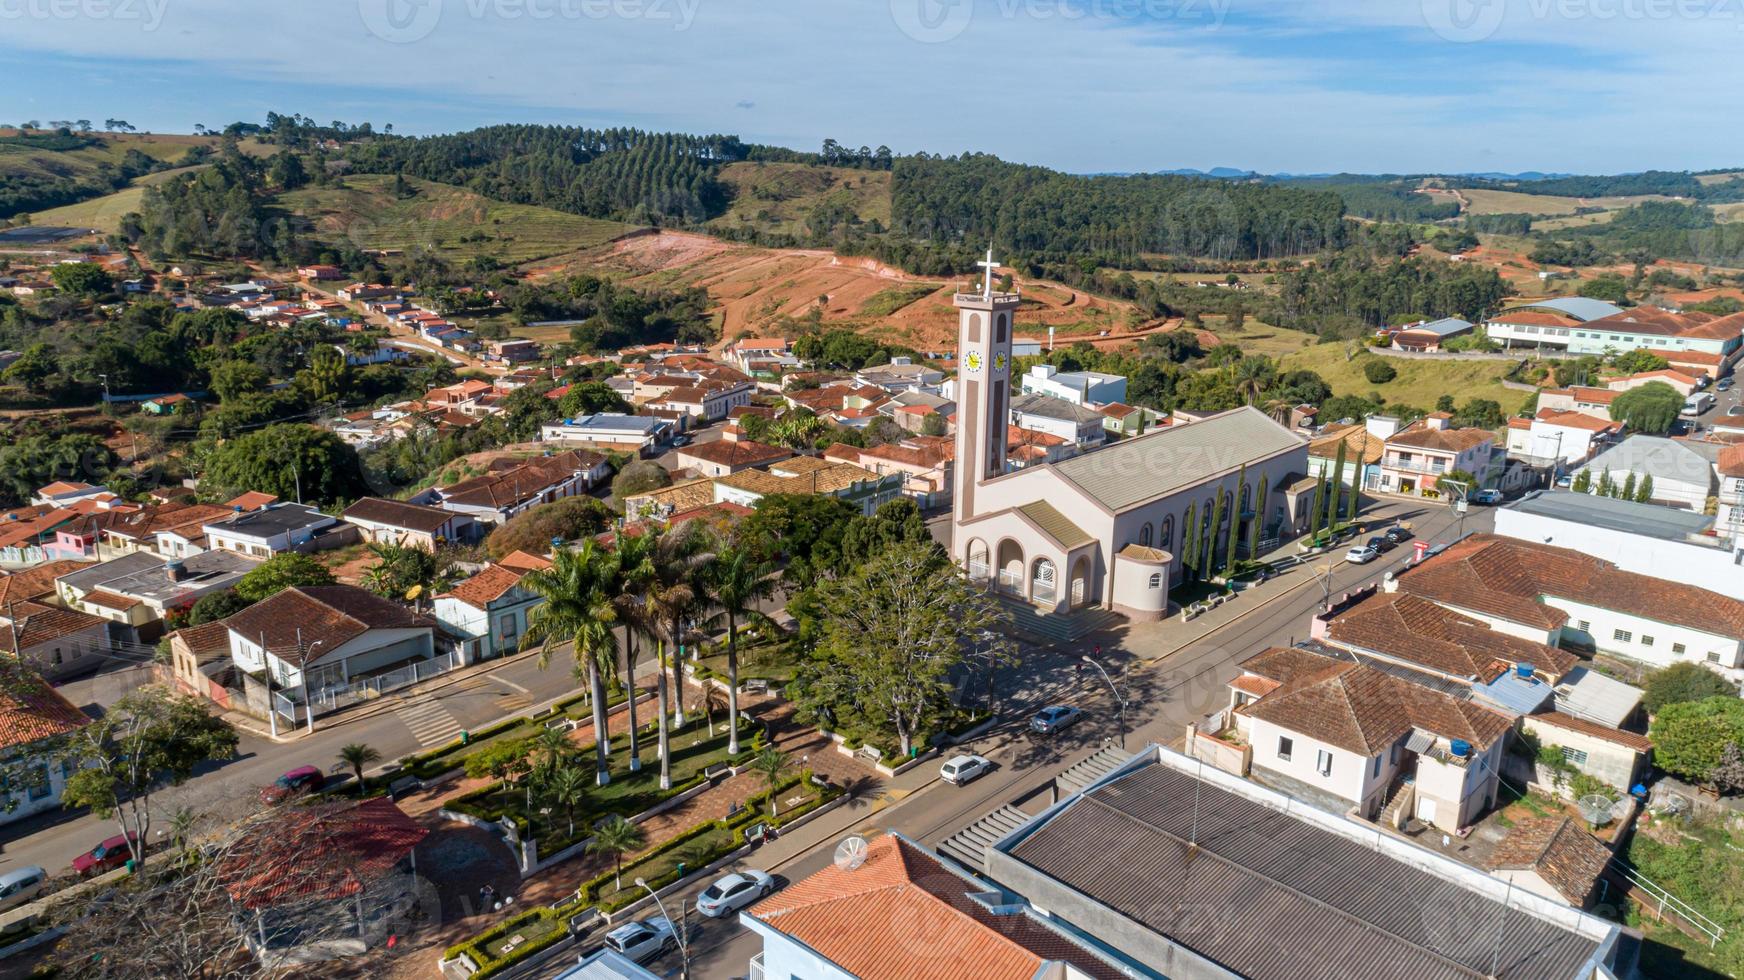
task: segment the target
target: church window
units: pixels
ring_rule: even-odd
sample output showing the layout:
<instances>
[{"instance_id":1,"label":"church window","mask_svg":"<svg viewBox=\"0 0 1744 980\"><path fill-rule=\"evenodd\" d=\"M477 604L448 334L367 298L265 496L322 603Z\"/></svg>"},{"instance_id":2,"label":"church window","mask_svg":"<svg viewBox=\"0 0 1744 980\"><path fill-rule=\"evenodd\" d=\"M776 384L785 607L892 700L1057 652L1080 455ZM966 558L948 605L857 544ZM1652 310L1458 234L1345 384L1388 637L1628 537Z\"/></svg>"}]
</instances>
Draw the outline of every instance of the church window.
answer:
<instances>
[{"instance_id":1,"label":"church window","mask_svg":"<svg viewBox=\"0 0 1744 980\"><path fill-rule=\"evenodd\" d=\"M1140 542L1141 546L1148 547L1152 545L1152 526L1147 522L1142 526L1140 534Z\"/></svg>"},{"instance_id":2,"label":"church window","mask_svg":"<svg viewBox=\"0 0 1744 980\"><path fill-rule=\"evenodd\" d=\"M1007 331L1008 317L1003 314L995 316L995 330L994 339L995 343L1004 344L1007 340Z\"/></svg>"},{"instance_id":3,"label":"church window","mask_svg":"<svg viewBox=\"0 0 1744 980\"><path fill-rule=\"evenodd\" d=\"M979 314L971 313L968 318L968 341L971 343L979 343L981 340L981 318Z\"/></svg>"},{"instance_id":4,"label":"church window","mask_svg":"<svg viewBox=\"0 0 1744 980\"><path fill-rule=\"evenodd\" d=\"M1158 546L1166 551L1173 547L1173 516L1167 516L1161 521Z\"/></svg>"}]
</instances>

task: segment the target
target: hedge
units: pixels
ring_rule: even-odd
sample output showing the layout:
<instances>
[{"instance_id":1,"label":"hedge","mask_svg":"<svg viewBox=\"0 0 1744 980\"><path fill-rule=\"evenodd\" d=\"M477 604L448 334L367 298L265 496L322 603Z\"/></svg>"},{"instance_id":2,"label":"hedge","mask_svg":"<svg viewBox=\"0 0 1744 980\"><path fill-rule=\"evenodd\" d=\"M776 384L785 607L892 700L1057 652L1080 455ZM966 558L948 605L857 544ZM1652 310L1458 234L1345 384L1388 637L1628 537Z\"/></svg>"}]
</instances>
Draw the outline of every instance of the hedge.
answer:
<instances>
[{"instance_id":1,"label":"hedge","mask_svg":"<svg viewBox=\"0 0 1744 980\"><path fill-rule=\"evenodd\" d=\"M550 907L537 907L510 918L497 926L468 940L450 947L445 952L444 959L453 959L464 953L479 969L471 976L477 980L484 980L500 973L516 963L566 938L568 933L561 913ZM536 919L553 920L557 928L539 938L523 944L504 957L495 957L486 951L491 943L511 934L528 922Z\"/></svg>"}]
</instances>

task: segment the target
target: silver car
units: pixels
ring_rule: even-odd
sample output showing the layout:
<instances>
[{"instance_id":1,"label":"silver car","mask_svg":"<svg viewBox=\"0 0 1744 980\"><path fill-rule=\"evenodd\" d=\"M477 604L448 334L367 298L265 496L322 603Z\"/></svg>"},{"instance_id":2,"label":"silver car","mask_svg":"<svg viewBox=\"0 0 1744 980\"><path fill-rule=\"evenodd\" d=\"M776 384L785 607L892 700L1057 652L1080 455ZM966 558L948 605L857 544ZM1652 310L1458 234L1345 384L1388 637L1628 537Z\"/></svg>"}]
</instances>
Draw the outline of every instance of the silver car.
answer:
<instances>
[{"instance_id":1,"label":"silver car","mask_svg":"<svg viewBox=\"0 0 1744 980\"><path fill-rule=\"evenodd\" d=\"M751 904L774 891L775 883L770 875L760 870L746 869L720 878L703 891L696 900L696 910L706 917L717 918L730 914Z\"/></svg>"}]
</instances>

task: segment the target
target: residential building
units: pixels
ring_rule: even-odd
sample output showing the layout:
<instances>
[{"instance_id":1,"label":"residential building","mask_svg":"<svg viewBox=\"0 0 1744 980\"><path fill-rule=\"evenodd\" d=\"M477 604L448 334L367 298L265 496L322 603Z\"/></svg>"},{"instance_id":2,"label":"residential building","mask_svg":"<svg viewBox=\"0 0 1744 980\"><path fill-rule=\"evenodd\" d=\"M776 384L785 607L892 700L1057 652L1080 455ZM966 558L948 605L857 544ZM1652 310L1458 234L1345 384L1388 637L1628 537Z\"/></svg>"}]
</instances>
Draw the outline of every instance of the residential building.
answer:
<instances>
[{"instance_id":1,"label":"residential building","mask_svg":"<svg viewBox=\"0 0 1744 980\"><path fill-rule=\"evenodd\" d=\"M419 547L431 551L444 544L465 543L475 536L474 521L470 515L441 508L376 497L366 497L351 505L341 515L344 521L359 528L367 542Z\"/></svg>"},{"instance_id":2,"label":"residential building","mask_svg":"<svg viewBox=\"0 0 1744 980\"><path fill-rule=\"evenodd\" d=\"M946 436L933 437L917 436L898 443L886 443L875 447L861 448L839 443L831 446L824 453L824 458L854 464L880 476L900 473L903 477L902 492L924 509L945 505L949 499L954 441Z\"/></svg>"},{"instance_id":3,"label":"residential building","mask_svg":"<svg viewBox=\"0 0 1744 980\"><path fill-rule=\"evenodd\" d=\"M915 364L910 357L895 357L887 364L862 368L853 378L859 383L878 386L893 394L908 391L920 391L936 394L946 377L945 372L925 364Z\"/></svg>"},{"instance_id":4,"label":"residential building","mask_svg":"<svg viewBox=\"0 0 1744 980\"><path fill-rule=\"evenodd\" d=\"M1124 376L1092 371L1075 371L1063 372L1050 364L1033 365L1020 379L1021 392L1054 398L1085 407L1116 402L1127 402L1127 380Z\"/></svg>"},{"instance_id":5,"label":"residential building","mask_svg":"<svg viewBox=\"0 0 1744 980\"><path fill-rule=\"evenodd\" d=\"M917 390L896 393L879 409L905 430L916 433L924 433L929 419L937 417L938 433L948 433L955 410L954 402L939 395Z\"/></svg>"},{"instance_id":6,"label":"residential building","mask_svg":"<svg viewBox=\"0 0 1744 980\"><path fill-rule=\"evenodd\" d=\"M868 517L885 503L901 495L904 479L898 474L879 475L856 465L808 456L798 456L772 465L765 469L742 470L714 480L713 503L731 503L753 508L768 494L823 494L843 499Z\"/></svg>"},{"instance_id":7,"label":"residential building","mask_svg":"<svg viewBox=\"0 0 1744 980\"><path fill-rule=\"evenodd\" d=\"M731 409L749 404L756 389L754 384L747 381L732 383L711 383L673 388L645 403L648 408L682 413L705 422L715 422L727 417Z\"/></svg>"},{"instance_id":8,"label":"residential building","mask_svg":"<svg viewBox=\"0 0 1744 980\"><path fill-rule=\"evenodd\" d=\"M537 342L525 339L505 339L490 341L486 346L492 356L510 363L521 363L537 360L540 356L540 347Z\"/></svg>"},{"instance_id":9,"label":"residential building","mask_svg":"<svg viewBox=\"0 0 1744 980\"><path fill-rule=\"evenodd\" d=\"M1621 392L1634 389L1650 383L1661 383L1671 387L1686 398L1706 384L1705 379L1699 375L1668 368L1633 374L1608 381L1606 386L1612 390Z\"/></svg>"},{"instance_id":10,"label":"residential building","mask_svg":"<svg viewBox=\"0 0 1744 980\"><path fill-rule=\"evenodd\" d=\"M1637 490L1645 479L1652 478L1651 502L1702 512L1709 498L1717 495L1718 483L1715 468L1721 445L1637 434L1628 437L1578 468L1575 473L1587 472L1595 489L1606 472L1619 488L1633 475Z\"/></svg>"},{"instance_id":11,"label":"residential building","mask_svg":"<svg viewBox=\"0 0 1744 980\"><path fill-rule=\"evenodd\" d=\"M1582 297L1555 297L1510 308L1488 318L1484 324L1487 336L1509 348L1548 349L1552 352L1586 353L1586 336L1580 337L1582 350L1574 346L1576 328L1587 322L1623 313L1624 309L1608 302Z\"/></svg>"},{"instance_id":12,"label":"residential building","mask_svg":"<svg viewBox=\"0 0 1744 980\"><path fill-rule=\"evenodd\" d=\"M113 500L118 499L107 487L75 481L57 481L36 489L30 502L34 504L66 507L80 500Z\"/></svg>"},{"instance_id":13,"label":"residential building","mask_svg":"<svg viewBox=\"0 0 1744 980\"><path fill-rule=\"evenodd\" d=\"M730 431L720 439L705 443L698 443L675 449L672 455L676 467L691 470L705 477L719 477L747 469L766 466L791 458L794 454L788 449L741 438Z\"/></svg>"},{"instance_id":14,"label":"residential building","mask_svg":"<svg viewBox=\"0 0 1744 980\"><path fill-rule=\"evenodd\" d=\"M1609 562L1576 550L1489 534L1473 534L1387 581L1385 589L1413 594L1487 624L1493 630L1554 647L1582 647L1656 668L1686 660L1700 662L1733 680L1744 679L1744 602L1710 590L1621 570Z\"/></svg>"},{"instance_id":15,"label":"residential building","mask_svg":"<svg viewBox=\"0 0 1744 980\"><path fill-rule=\"evenodd\" d=\"M462 640L461 652L464 664L517 652L529 626L528 615L545 600L520 584L529 570L490 563L484 569L436 597L434 607L435 619ZM550 561L537 559L543 567L550 567Z\"/></svg>"},{"instance_id":16,"label":"residential building","mask_svg":"<svg viewBox=\"0 0 1744 980\"><path fill-rule=\"evenodd\" d=\"M746 374L777 373L799 366L799 361L791 356L791 343L785 339L775 338L748 338L731 343L726 350L727 356Z\"/></svg>"},{"instance_id":17,"label":"residential building","mask_svg":"<svg viewBox=\"0 0 1744 980\"><path fill-rule=\"evenodd\" d=\"M1081 447L1099 445L1106 440L1105 417L1102 413L1070 401L1039 394L1023 394L1011 400L1010 416L1011 424L1022 430L1040 432L1060 438L1068 444Z\"/></svg>"},{"instance_id":18,"label":"residential building","mask_svg":"<svg viewBox=\"0 0 1744 980\"><path fill-rule=\"evenodd\" d=\"M55 580L60 604L135 630L143 642L155 639L167 614L189 608L202 597L233 587L240 578L258 565L260 560L222 549L192 554L184 558L165 558L146 552L133 552L65 574Z\"/></svg>"},{"instance_id":19,"label":"residential building","mask_svg":"<svg viewBox=\"0 0 1744 980\"><path fill-rule=\"evenodd\" d=\"M432 505L468 516L479 523L500 525L518 514L541 504L586 493L610 478L612 470L606 457L597 453L571 449L528 459L505 457L493 461L487 473L444 487L432 488L412 498L411 503Z\"/></svg>"},{"instance_id":20,"label":"residential building","mask_svg":"<svg viewBox=\"0 0 1744 980\"><path fill-rule=\"evenodd\" d=\"M1718 592L1733 599L1744 600L1744 543L1738 539L1738 527L1727 523L1736 507L1737 496L1721 495L1719 518L1693 511L1600 496L1555 490L1531 493L1494 511L1494 531L1498 536L1570 549L1616 565L1621 570ZM1737 469L1738 476L1724 477L1732 463L1744 464L1744 448L1723 450L1721 472L1729 487L1744 480L1744 465Z\"/></svg>"},{"instance_id":21,"label":"residential building","mask_svg":"<svg viewBox=\"0 0 1744 980\"><path fill-rule=\"evenodd\" d=\"M1645 735L1615 725L1596 722L1562 710L1553 709L1525 715L1521 720L1521 730L1535 739L1539 745L1557 747L1565 762L1578 771L1600 780L1620 792L1630 792L1647 774L1653 745Z\"/></svg>"},{"instance_id":22,"label":"residential building","mask_svg":"<svg viewBox=\"0 0 1744 980\"><path fill-rule=\"evenodd\" d=\"M1601 878L1613 860L1612 850L1568 816L1534 818L1511 828L1491 856L1488 867L1496 877L1541 896L1565 902L1575 908L1585 908L1598 897Z\"/></svg>"},{"instance_id":23,"label":"residential building","mask_svg":"<svg viewBox=\"0 0 1744 980\"><path fill-rule=\"evenodd\" d=\"M1470 334L1475 326L1471 323L1460 318L1449 317L1410 325L1392 334L1392 345L1401 350L1430 353L1439 352L1448 340Z\"/></svg>"},{"instance_id":24,"label":"residential building","mask_svg":"<svg viewBox=\"0 0 1744 980\"><path fill-rule=\"evenodd\" d=\"M1527 667L1551 682L1579 667L1580 658L1545 641L1497 631L1480 618L1464 614L1407 591L1380 592L1372 585L1340 599L1312 620L1309 638L1370 659L1403 666L1415 672L1466 686L1487 682L1496 670Z\"/></svg>"},{"instance_id":25,"label":"residential building","mask_svg":"<svg viewBox=\"0 0 1744 980\"><path fill-rule=\"evenodd\" d=\"M89 718L45 681L25 673L0 683L0 760L22 771L19 777L9 777L4 799L0 801L0 826L59 808L67 777L77 770L62 754L64 740L90 722Z\"/></svg>"},{"instance_id":26,"label":"residential building","mask_svg":"<svg viewBox=\"0 0 1744 980\"><path fill-rule=\"evenodd\" d=\"M1604 421L1612 421L1610 408L1619 392L1608 388L1575 385L1568 388L1544 389L1540 391L1537 406L1539 410L1569 411L1582 413Z\"/></svg>"},{"instance_id":27,"label":"residential building","mask_svg":"<svg viewBox=\"0 0 1744 980\"><path fill-rule=\"evenodd\" d=\"M647 455L679 430L669 420L652 416L603 413L577 417L541 425L540 441L567 446L595 447Z\"/></svg>"},{"instance_id":28,"label":"residential building","mask_svg":"<svg viewBox=\"0 0 1744 980\"><path fill-rule=\"evenodd\" d=\"M1722 449L1717 456L1715 468L1719 482L1715 526L1715 533L1729 540L1731 550L1735 553L1744 547L1744 443L1737 443Z\"/></svg>"},{"instance_id":29,"label":"residential building","mask_svg":"<svg viewBox=\"0 0 1744 980\"><path fill-rule=\"evenodd\" d=\"M98 670L104 664L106 653L114 647L107 620L73 608L65 608L37 601L9 602L0 612L0 651L30 665L40 676L54 681Z\"/></svg>"},{"instance_id":30,"label":"residential building","mask_svg":"<svg viewBox=\"0 0 1744 980\"><path fill-rule=\"evenodd\" d=\"M1533 464L1548 466L1558 471L1564 466L1575 466L1607 447L1621 435L1624 425L1577 411L1540 408L1532 418L1512 418L1508 420L1507 447L1509 457Z\"/></svg>"},{"instance_id":31,"label":"residential building","mask_svg":"<svg viewBox=\"0 0 1744 980\"><path fill-rule=\"evenodd\" d=\"M1440 478L1456 470L1471 474L1475 484L1467 491L1490 485L1499 474L1494 470L1492 458L1497 455L1493 433L1475 428L1453 428L1449 413L1436 412L1387 437L1379 467L1378 489L1383 492L1435 498L1443 494L1439 484Z\"/></svg>"},{"instance_id":32,"label":"residential building","mask_svg":"<svg viewBox=\"0 0 1744 980\"><path fill-rule=\"evenodd\" d=\"M751 960L750 977L832 980L975 977L979 980L1047 980L1073 978L1106 980L1151 974L1135 964L1124 963L1113 945L1099 945L1048 913L1002 896L998 887L958 870L917 844L893 832L866 843L863 857L856 866L828 866L770 896L739 916L739 921L762 941L762 950Z\"/></svg>"},{"instance_id":33,"label":"residential building","mask_svg":"<svg viewBox=\"0 0 1744 980\"><path fill-rule=\"evenodd\" d=\"M302 280L314 282L338 280L345 278L344 270L332 265L311 265L298 267L297 274Z\"/></svg>"},{"instance_id":34,"label":"residential building","mask_svg":"<svg viewBox=\"0 0 1744 980\"><path fill-rule=\"evenodd\" d=\"M1325 656L1302 648L1271 648L1242 662L1244 684L1232 684L1235 727L1242 729L1252 750L1252 775L1299 798L1328 801L1335 810L1354 809L1363 819L1378 820L1390 802L1395 827L1409 817L1452 832L1463 829L1496 804L1502 756L1514 721L1506 714L1411 681L1368 664ZM1266 692L1248 701L1245 697L1256 686Z\"/></svg>"},{"instance_id":35,"label":"residential building","mask_svg":"<svg viewBox=\"0 0 1744 980\"><path fill-rule=\"evenodd\" d=\"M941 853L971 852L980 858L978 870L996 886L989 900L1044 910L1049 923L1077 930L1154 976L1267 980L1360 976L1367 980L1494 977L1498 980L1593 980L1632 973L1634 944L1624 944L1619 924L1518 887L1368 824L1318 809L1169 749L1148 747L1034 817L1002 810L943 843ZM983 834L995 838L992 844L968 845L968 837Z\"/></svg>"},{"instance_id":36,"label":"residential building","mask_svg":"<svg viewBox=\"0 0 1744 980\"><path fill-rule=\"evenodd\" d=\"M356 682L414 663L439 660L434 644L434 621L353 585L292 586L223 620L230 635L231 656L239 670L269 677L278 688L295 690L287 695L300 706L321 703Z\"/></svg>"},{"instance_id":37,"label":"residential building","mask_svg":"<svg viewBox=\"0 0 1744 980\"><path fill-rule=\"evenodd\" d=\"M1307 475L1323 481L1336 467L1339 450L1343 446L1345 456L1344 469L1337 477L1344 486L1368 490L1378 485L1386 437L1397 430L1397 420L1384 416L1377 416L1367 422L1358 424L1334 423L1327 426L1308 445Z\"/></svg>"},{"instance_id":38,"label":"residential building","mask_svg":"<svg viewBox=\"0 0 1744 980\"><path fill-rule=\"evenodd\" d=\"M123 555L138 551L161 553L160 548L169 547L171 555L181 557L206 548L204 524L232 516L236 512L229 507L181 501L157 505L134 511L113 513L103 522L100 549L112 555Z\"/></svg>"},{"instance_id":39,"label":"residential building","mask_svg":"<svg viewBox=\"0 0 1744 980\"><path fill-rule=\"evenodd\" d=\"M339 546L356 539L352 535L342 532L340 521L312 506L289 502L279 502L251 511L241 511L223 519L206 523L203 528L208 547L261 558L292 552L304 553Z\"/></svg>"}]
</instances>

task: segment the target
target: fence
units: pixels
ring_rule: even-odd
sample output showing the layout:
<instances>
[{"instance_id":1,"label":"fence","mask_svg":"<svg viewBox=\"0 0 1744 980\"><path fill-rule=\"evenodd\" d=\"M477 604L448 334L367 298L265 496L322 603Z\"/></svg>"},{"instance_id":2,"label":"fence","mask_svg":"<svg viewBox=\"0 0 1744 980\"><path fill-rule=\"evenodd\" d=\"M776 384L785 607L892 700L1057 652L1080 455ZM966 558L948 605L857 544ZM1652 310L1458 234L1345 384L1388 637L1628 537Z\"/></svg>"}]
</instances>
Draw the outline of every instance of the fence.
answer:
<instances>
[{"instance_id":1,"label":"fence","mask_svg":"<svg viewBox=\"0 0 1744 980\"><path fill-rule=\"evenodd\" d=\"M375 700L387 693L440 675L456 668L462 659L457 652L448 652L428 660L416 661L391 671L351 680L348 684L330 686L311 692L310 697L316 715L326 714L355 704Z\"/></svg>"},{"instance_id":2,"label":"fence","mask_svg":"<svg viewBox=\"0 0 1744 980\"><path fill-rule=\"evenodd\" d=\"M1610 869L1626 882L1631 896L1663 921L1669 919L1673 925L1692 936L1706 939L1713 948L1724 935L1723 927L1637 872L1632 866L1622 859L1612 859Z\"/></svg>"}]
</instances>

